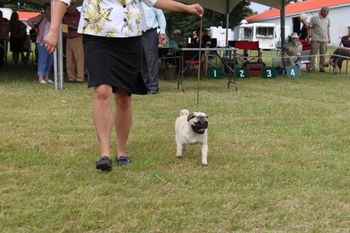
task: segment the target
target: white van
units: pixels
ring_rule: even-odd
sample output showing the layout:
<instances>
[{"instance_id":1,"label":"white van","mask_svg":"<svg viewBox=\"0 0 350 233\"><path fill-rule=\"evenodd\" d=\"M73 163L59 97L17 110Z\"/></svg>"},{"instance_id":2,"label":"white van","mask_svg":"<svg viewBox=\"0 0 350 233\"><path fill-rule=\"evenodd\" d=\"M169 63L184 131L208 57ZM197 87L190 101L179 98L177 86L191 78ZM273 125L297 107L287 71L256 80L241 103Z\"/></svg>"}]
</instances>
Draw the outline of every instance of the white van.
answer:
<instances>
[{"instance_id":1,"label":"white van","mask_svg":"<svg viewBox=\"0 0 350 233\"><path fill-rule=\"evenodd\" d=\"M271 49L275 49L280 46L281 40L281 30L280 26L272 23L253 23L249 24L241 24L235 28L235 40L259 41L259 45L260 49L264 49L268 50ZM286 26L285 29L285 33L286 39L291 32L290 27Z\"/></svg>"}]
</instances>

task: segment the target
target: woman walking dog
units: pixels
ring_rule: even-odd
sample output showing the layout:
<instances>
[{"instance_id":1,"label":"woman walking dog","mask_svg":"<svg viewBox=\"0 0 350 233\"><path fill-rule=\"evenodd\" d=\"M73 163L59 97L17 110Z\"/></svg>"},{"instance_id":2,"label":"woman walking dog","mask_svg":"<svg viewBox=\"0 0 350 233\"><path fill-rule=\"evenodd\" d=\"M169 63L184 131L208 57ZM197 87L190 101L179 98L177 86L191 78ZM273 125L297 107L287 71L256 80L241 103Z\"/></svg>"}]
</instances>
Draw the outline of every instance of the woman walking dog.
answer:
<instances>
[{"instance_id":1,"label":"woman walking dog","mask_svg":"<svg viewBox=\"0 0 350 233\"><path fill-rule=\"evenodd\" d=\"M87 70L89 75L88 86L94 88L93 118L96 132L99 141L100 157L96 162L96 168L105 171L110 171L112 168L112 157L110 149L110 141L112 130L114 124L117 135L117 151L116 162L121 165L127 165L130 161L128 157L126 148L128 136L131 128L132 120L131 94L147 94L147 89L144 83L141 75L142 51L141 43L142 25L142 12L139 0L84 0L82 12L78 32L83 34L84 51ZM56 0L54 6L50 31L45 40L45 45L51 53L56 49L58 43L59 27L67 7L72 0ZM147 5L166 10L191 13L199 16L203 16L203 9L199 4L188 5L172 0L142 0ZM115 115L113 112L112 99L115 99Z\"/></svg>"}]
</instances>

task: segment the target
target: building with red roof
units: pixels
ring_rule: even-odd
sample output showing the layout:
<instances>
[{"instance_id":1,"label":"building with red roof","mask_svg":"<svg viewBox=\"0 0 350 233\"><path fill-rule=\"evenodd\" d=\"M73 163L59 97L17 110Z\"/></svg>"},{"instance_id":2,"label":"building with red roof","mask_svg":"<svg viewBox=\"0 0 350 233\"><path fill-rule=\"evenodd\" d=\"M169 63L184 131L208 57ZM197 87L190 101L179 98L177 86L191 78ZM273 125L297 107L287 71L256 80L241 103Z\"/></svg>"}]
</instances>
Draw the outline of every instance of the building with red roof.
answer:
<instances>
[{"instance_id":1,"label":"building with red roof","mask_svg":"<svg viewBox=\"0 0 350 233\"><path fill-rule=\"evenodd\" d=\"M293 28L293 31L297 31L298 26L300 29L300 24L298 23L300 14L305 13L309 21L313 15L318 14L322 7L329 7L330 9L329 17L331 22L330 30L331 38L331 43L334 45L338 45L340 41L339 38L347 34L347 27L350 26L350 21L347 16L350 12L350 0L309 0L304 1L298 1L294 3L291 3L286 6L286 26ZM281 24L280 23L280 9L271 9L264 12L246 18L245 20L249 23L273 23L277 25Z\"/></svg>"}]
</instances>

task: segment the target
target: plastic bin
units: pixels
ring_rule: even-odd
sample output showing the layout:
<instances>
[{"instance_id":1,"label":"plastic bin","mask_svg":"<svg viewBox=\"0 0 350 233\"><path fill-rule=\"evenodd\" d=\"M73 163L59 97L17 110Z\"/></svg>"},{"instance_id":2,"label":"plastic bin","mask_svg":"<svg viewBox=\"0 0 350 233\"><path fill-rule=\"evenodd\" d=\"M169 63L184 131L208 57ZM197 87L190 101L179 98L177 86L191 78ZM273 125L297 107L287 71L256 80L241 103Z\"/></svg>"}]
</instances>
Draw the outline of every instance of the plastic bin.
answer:
<instances>
[{"instance_id":1,"label":"plastic bin","mask_svg":"<svg viewBox=\"0 0 350 233\"><path fill-rule=\"evenodd\" d=\"M167 67L164 71L164 79L167 80L174 80L176 76L177 68L176 66L171 66Z\"/></svg>"}]
</instances>

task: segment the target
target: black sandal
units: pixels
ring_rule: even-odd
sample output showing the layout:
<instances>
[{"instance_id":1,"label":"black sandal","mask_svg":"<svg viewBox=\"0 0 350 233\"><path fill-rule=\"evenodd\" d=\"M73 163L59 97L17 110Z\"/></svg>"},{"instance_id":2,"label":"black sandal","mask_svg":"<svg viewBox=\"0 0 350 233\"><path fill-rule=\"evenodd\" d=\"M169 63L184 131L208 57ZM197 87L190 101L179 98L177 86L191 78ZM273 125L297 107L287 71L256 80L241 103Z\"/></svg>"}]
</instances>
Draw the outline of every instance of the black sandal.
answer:
<instances>
[{"instance_id":1,"label":"black sandal","mask_svg":"<svg viewBox=\"0 0 350 233\"><path fill-rule=\"evenodd\" d=\"M131 160L129 160L128 156L122 156L118 157L118 155L116 161L120 166L124 165L128 165L127 164L131 163Z\"/></svg>"},{"instance_id":2,"label":"black sandal","mask_svg":"<svg viewBox=\"0 0 350 233\"><path fill-rule=\"evenodd\" d=\"M96 163L96 169L99 169L103 171L111 171L112 169L112 163L111 159L107 156L103 156L97 160Z\"/></svg>"}]
</instances>

